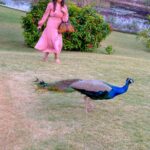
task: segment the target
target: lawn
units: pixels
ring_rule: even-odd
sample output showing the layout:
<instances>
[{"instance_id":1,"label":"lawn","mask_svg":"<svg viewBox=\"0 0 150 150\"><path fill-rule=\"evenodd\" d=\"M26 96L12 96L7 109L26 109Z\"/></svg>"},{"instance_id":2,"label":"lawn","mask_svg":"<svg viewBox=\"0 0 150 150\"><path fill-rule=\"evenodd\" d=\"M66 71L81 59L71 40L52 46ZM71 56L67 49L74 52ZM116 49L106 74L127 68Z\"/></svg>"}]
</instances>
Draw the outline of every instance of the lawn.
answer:
<instances>
[{"instance_id":1,"label":"lawn","mask_svg":"<svg viewBox=\"0 0 150 150\"><path fill-rule=\"evenodd\" d=\"M101 43L102 47L98 48L96 53L64 52L61 55L62 64L58 65L54 63L53 56L50 56L49 61L45 63L41 61L41 54L32 49L27 47L24 43L20 21L20 17L26 15L22 12L13 10L2 7L0 7L0 90L0 146L2 150L149 150L150 148L150 73L150 53L141 43L136 40L136 36L117 32L113 32L106 40ZM33 82L37 77L48 82L57 81L63 79L79 78L86 79L100 79L120 86L124 84L126 78L130 77L134 78L135 82L129 89L127 93L117 97L111 101L95 101L96 108L93 112L86 114L84 110L83 97L77 92L69 94L40 91L36 91ZM114 55L106 55L104 48L108 45L112 45L115 50Z\"/></svg>"}]
</instances>

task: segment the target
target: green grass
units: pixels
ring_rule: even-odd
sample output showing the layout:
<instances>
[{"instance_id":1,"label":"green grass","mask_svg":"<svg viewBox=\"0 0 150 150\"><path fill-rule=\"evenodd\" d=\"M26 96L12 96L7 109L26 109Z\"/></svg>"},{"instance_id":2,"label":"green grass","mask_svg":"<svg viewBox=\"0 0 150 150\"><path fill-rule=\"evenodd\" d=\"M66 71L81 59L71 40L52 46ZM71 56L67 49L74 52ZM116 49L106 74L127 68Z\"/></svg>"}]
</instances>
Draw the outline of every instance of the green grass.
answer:
<instances>
[{"instance_id":1,"label":"green grass","mask_svg":"<svg viewBox=\"0 0 150 150\"><path fill-rule=\"evenodd\" d=\"M5 50L14 51L12 50L19 51L33 51L32 49L28 48L24 45L24 41L22 32L23 32L21 28L21 17L25 15L25 13L19 11L11 10L13 9L8 9L4 7L0 7L0 44L1 48L0 50Z\"/></svg>"},{"instance_id":2,"label":"green grass","mask_svg":"<svg viewBox=\"0 0 150 150\"><path fill-rule=\"evenodd\" d=\"M41 55L34 50L25 46L20 23L20 17L26 14L18 11L15 11L0 7L0 77L4 76L14 82L14 89L18 89L18 98L23 99L24 100L19 102L25 104L21 107L25 112L26 118L38 124L32 127L32 129L39 132L34 132L28 135L27 138L24 150L81 150L85 149L88 150L149 150L150 148L150 100L150 52L140 43L136 40L136 36L117 32L113 32L102 44L102 47L98 49L96 53L64 52L61 55L62 65L56 65L53 61L53 56L50 56L50 61L44 64L41 60ZM127 77L131 77L135 79L135 83L131 86L126 94L119 96L112 101L95 101L96 107L95 111L85 115L82 97L79 93L74 93L68 94L37 91L34 90L34 86L32 82L36 76L49 82L71 78L94 79L100 79L118 85L123 85ZM104 49L106 45L112 45L115 50L114 55L106 55ZM50 132L48 136L40 130ZM21 95L28 92L28 95L22 98ZM10 99L12 104L16 99ZM25 101L31 98L31 101L27 102Z\"/></svg>"}]
</instances>

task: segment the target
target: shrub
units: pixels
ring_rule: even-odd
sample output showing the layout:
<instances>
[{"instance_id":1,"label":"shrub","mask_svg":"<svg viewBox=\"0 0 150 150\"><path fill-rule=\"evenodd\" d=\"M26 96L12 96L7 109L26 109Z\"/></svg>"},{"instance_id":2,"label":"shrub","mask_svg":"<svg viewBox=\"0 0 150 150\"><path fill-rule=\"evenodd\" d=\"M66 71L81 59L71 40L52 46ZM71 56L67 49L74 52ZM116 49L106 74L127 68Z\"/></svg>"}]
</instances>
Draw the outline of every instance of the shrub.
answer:
<instances>
[{"instance_id":1,"label":"shrub","mask_svg":"<svg viewBox=\"0 0 150 150\"><path fill-rule=\"evenodd\" d=\"M139 33L138 35L138 39L139 39L145 44L147 48L150 48L150 29L146 29L148 30L145 30Z\"/></svg>"},{"instance_id":2,"label":"shrub","mask_svg":"<svg viewBox=\"0 0 150 150\"><path fill-rule=\"evenodd\" d=\"M115 52L115 51L112 46L113 45L110 45L106 47L105 50L107 53L107 54L111 54Z\"/></svg>"},{"instance_id":3,"label":"shrub","mask_svg":"<svg viewBox=\"0 0 150 150\"><path fill-rule=\"evenodd\" d=\"M150 49L150 28L149 28L147 29L146 29L142 31L139 33L138 32L137 38L143 42L146 46L146 47ZM148 24L150 25L150 16L148 16L148 20L149 20Z\"/></svg>"},{"instance_id":4,"label":"shrub","mask_svg":"<svg viewBox=\"0 0 150 150\"><path fill-rule=\"evenodd\" d=\"M97 14L96 11L89 6L82 7L82 8L72 3L70 3L68 9L69 7L69 11L70 21L72 23L76 30L76 32L72 33L67 33L63 34L64 45L63 49L65 50L86 51L94 51L94 49L99 47L99 43L104 39L106 38L106 37L111 31L110 25L106 23L101 15ZM37 28L38 20L40 20L46 8L47 4L50 0L46 0L44 1L40 0L37 4L38 5L33 5L31 9L31 12L28 12L25 17L22 18L22 25L24 29L24 34L25 42L28 46L33 47L39 38L40 37L40 33L38 33ZM46 25L44 25L42 29L42 31L43 31Z\"/></svg>"}]
</instances>

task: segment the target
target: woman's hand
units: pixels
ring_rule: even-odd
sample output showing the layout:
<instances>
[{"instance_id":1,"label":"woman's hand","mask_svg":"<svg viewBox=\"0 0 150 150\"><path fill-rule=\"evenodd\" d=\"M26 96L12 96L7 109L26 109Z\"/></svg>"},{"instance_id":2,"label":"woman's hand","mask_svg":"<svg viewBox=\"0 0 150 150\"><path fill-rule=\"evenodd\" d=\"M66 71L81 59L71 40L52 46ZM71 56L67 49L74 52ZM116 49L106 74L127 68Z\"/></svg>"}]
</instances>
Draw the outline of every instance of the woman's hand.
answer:
<instances>
[{"instance_id":1,"label":"woman's hand","mask_svg":"<svg viewBox=\"0 0 150 150\"><path fill-rule=\"evenodd\" d=\"M62 6L61 12L65 14L66 14L66 9L63 7Z\"/></svg>"},{"instance_id":2,"label":"woman's hand","mask_svg":"<svg viewBox=\"0 0 150 150\"><path fill-rule=\"evenodd\" d=\"M37 29L40 30L41 28L41 26L38 26Z\"/></svg>"},{"instance_id":3,"label":"woman's hand","mask_svg":"<svg viewBox=\"0 0 150 150\"><path fill-rule=\"evenodd\" d=\"M39 33L41 29L41 26L38 26L37 29Z\"/></svg>"}]
</instances>

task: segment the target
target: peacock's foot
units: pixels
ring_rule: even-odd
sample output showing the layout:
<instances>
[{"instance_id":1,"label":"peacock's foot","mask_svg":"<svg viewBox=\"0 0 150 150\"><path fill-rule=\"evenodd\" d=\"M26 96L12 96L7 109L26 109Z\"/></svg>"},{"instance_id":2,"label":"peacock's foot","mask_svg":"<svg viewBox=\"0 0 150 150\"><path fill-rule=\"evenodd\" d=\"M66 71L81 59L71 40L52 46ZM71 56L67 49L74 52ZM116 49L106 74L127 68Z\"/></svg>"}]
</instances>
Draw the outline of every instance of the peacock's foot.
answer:
<instances>
[{"instance_id":1,"label":"peacock's foot","mask_svg":"<svg viewBox=\"0 0 150 150\"><path fill-rule=\"evenodd\" d=\"M87 108L87 112L89 112L93 111L96 107L93 103L89 103L91 104L88 104Z\"/></svg>"}]
</instances>

